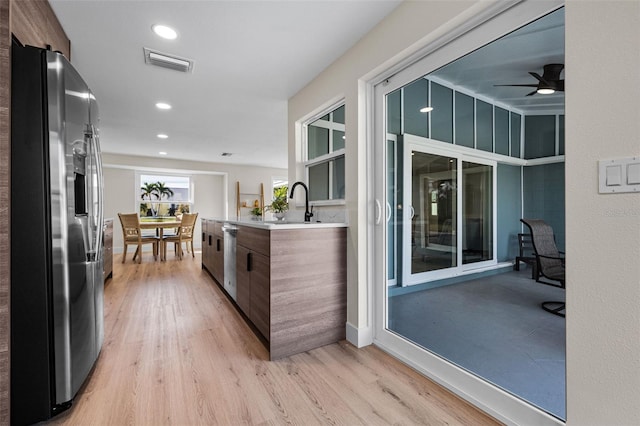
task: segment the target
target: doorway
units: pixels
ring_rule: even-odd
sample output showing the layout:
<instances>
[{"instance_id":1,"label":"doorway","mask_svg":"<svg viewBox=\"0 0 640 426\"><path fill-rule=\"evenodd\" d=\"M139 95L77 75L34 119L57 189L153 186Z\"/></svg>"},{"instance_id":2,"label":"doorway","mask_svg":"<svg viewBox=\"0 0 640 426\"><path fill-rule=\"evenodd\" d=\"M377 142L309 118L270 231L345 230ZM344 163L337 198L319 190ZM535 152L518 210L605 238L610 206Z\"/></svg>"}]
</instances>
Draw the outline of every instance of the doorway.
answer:
<instances>
[{"instance_id":1,"label":"doorway","mask_svg":"<svg viewBox=\"0 0 640 426\"><path fill-rule=\"evenodd\" d=\"M557 125L551 143L543 136L537 141L556 148L543 155L526 143L525 136L531 138L526 124L550 115L555 123L564 121L564 93L559 92L545 98L524 82L491 79L496 73L487 73L487 82L476 76L467 88L465 77L480 67L507 66L496 59L508 42L520 46L520 55L526 55L521 45L537 44L526 37L555 33L561 54L545 46L550 56L541 60L539 73L548 61L563 63L564 11L559 9L541 17L537 12L531 15L527 24L455 61L443 63L440 53L428 56L375 86L376 140L387 141L374 147L375 199L386 201L386 210L376 218L375 241L374 258L385 264L375 270L375 342L447 387L478 402L484 400L517 417L532 419L531 414L552 423L565 419L565 345L564 320L546 317L536 301L546 290L525 274L511 273L517 234L523 231L518 221L526 213L524 188L532 186L526 169L529 165L558 164L563 167L564 156L557 149L561 135ZM527 347L533 340L540 344L522 351L509 345L506 325L516 325L515 332L528 326L520 320L530 316L531 324L546 323L521 341ZM548 355L548 363L536 360L535 374L526 376L531 385L529 391L517 385L527 367L516 363L537 351ZM503 377L493 376L490 370L505 370L508 362L515 368ZM522 64L523 79L531 78L530 64ZM547 393L546 399L535 399L534 393ZM496 347L504 348L500 354L492 353ZM520 91L505 95L503 89ZM500 83L513 83L508 89ZM511 18L522 21L522 15Z\"/></svg>"}]
</instances>

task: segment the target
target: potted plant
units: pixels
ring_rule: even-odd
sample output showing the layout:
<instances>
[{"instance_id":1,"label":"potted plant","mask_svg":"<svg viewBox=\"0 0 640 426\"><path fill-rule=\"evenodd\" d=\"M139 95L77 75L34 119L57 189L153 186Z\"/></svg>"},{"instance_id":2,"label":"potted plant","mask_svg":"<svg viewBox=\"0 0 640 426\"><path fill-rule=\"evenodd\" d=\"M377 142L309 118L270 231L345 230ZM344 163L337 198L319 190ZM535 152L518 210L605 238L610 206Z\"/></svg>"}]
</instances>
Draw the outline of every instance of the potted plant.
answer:
<instances>
[{"instance_id":1,"label":"potted plant","mask_svg":"<svg viewBox=\"0 0 640 426\"><path fill-rule=\"evenodd\" d=\"M252 216L252 220L260 220L262 217L262 209L259 207L254 207L254 208L250 210L250 215Z\"/></svg>"},{"instance_id":2,"label":"potted plant","mask_svg":"<svg viewBox=\"0 0 640 426\"><path fill-rule=\"evenodd\" d=\"M285 213L288 209L288 204L286 196L278 196L273 200L271 204L266 207L266 209L273 212L275 217L279 220L283 220Z\"/></svg>"}]
</instances>

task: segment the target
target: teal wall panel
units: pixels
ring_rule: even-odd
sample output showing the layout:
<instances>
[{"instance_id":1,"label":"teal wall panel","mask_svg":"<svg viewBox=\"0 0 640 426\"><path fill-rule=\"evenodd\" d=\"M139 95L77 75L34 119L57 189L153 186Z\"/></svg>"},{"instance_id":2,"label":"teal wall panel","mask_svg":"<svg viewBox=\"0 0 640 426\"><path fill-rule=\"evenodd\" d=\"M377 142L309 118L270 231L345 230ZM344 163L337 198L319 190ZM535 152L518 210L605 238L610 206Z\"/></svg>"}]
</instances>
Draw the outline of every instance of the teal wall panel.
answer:
<instances>
[{"instance_id":1,"label":"teal wall panel","mask_svg":"<svg viewBox=\"0 0 640 426\"><path fill-rule=\"evenodd\" d=\"M521 188L521 167L501 164L498 164L497 171L497 258L498 262L513 260L517 254L518 248L517 235L521 230L520 222L522 205Z\"/></svg>"},{"instance_id":2,"label":"teal wall panel","mask_svg":"<svg viewBox=\"0 0 640 426\"><path fill-rule=\"evenodd\" d=\"M553 229L559 250L564 251L565 245L565 192L564 163L555 163L551 164L525 167L523 177L523 216L532 219L541 219L548 223Z\"/></svg>"}]
</instances>

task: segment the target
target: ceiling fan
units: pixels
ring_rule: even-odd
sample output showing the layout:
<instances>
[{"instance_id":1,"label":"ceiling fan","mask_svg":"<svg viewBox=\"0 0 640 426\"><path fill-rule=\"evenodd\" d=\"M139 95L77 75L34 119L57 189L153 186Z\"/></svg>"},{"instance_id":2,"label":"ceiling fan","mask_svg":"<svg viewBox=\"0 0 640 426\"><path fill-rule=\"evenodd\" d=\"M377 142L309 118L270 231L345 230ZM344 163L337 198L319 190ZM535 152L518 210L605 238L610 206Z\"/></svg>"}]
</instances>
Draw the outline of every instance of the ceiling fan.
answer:
<instances>
[{"instance_id":1,"label":"ceiling fan","mask_svg":"<svg viewBox=\"0 0 640 426\"><path fill-rule=\"evenodd\" d=\"M560 79L560 75L564 67L564 64L548 64L543 66L543 75L541 76L533 71L528 73L538 80L538 84L513 84L493 85L497 86L532 87L537 88L525 96L531 96L535 94L551 94L557 91L564 91L564 79Z\"/></svg>"}]
</instances>

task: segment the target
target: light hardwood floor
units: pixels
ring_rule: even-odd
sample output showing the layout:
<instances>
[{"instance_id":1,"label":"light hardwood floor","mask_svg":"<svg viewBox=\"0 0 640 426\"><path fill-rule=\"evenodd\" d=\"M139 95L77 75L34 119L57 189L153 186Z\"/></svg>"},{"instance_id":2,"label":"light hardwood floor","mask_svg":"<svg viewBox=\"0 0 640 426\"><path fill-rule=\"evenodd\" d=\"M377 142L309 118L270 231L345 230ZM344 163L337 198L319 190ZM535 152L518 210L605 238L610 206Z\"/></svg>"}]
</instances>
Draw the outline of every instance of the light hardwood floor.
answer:
<instances>
[{"instance_id":1,"label":"light hardwood floor","mask_svg":"<svg viewBox=\"0 0 640 426\"><path fill-rule=\"evenodd\" d=\"M326 424L349 425L428 424L494 425L499 423L373 346L358 349L344 341L276 361L268 361L268 352L210 276L201 269L199 255L194 259L187 255L182 262L170 256L167 262L154 261L151 255L144 256L140 265L128 261L122 266L119 254L114 256L114 278L107 283L105 290L105 342L96 366L86 385L79 393L72 408L54 419L50 424L97 425L227 425L288 424L303 425Z\"/></svg>"}]
</instances>

